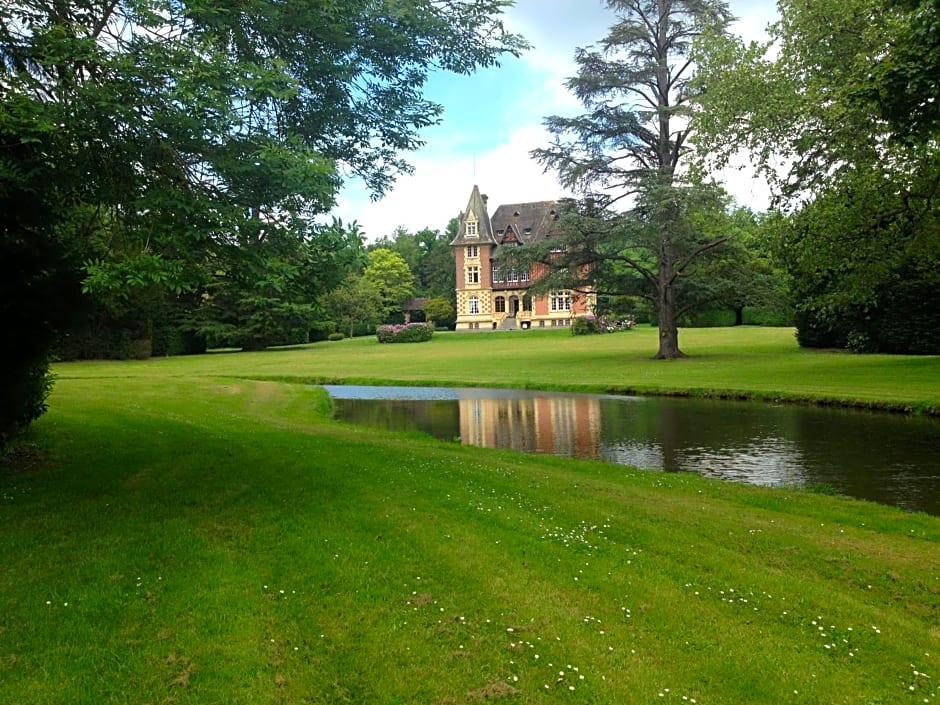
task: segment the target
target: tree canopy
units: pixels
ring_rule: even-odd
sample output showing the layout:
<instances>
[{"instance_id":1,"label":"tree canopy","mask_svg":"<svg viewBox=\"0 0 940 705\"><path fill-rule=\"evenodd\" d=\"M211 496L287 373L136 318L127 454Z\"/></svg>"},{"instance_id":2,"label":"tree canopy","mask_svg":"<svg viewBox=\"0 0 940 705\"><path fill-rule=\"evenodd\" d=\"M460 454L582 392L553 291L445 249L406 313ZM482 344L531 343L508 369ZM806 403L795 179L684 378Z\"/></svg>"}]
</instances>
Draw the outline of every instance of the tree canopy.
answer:
<instances>
[{"instance_id":1,"label":"tree canopy","mask_svg":"<svg viewBox=\"0 0 940 705\"><path fill-rule=\"evenodd\" d=\"M779 230L778 254L793 277L800 343L895 352L940 352L939 315L931 304L940 262L940 236L935 199L940 183L940 117L935 69L940 55L938 3L889 0L785 0L779 3L781 19L770 28L770 43L746 45L728 35L703 38L696 57L704 90L698 97L699 144L708 164L723 163L739 149L747 150L774 188L777 205L790 216Z\"/></svg>"},{"instance_id":2,"label":"tree canopy","mask_svg":"<svg viewBox=\"0 0 940 705\"><path fill-rule=\"evenodd\" d=\"M371 284L378 293L382 304L383 311L387 314L399 309L404 302L414 294L414 277L404 258L392 249L379 248L368 252L368 262L362 274L362 278Z\"/></svg>"},{"instance_id":3,"label":"tree canopy","mask_svg":"<svg viewBox=\"0 0 940 705\"><path fill-rule=\"evenodd\" d=\"M101 296L111 305L133 307L156 292L220 291L219 281L253 270L251 287L267 282L262 299L294 280L309 263L308 243L334 236L314 218L330 210L342 177L358 176L379 196L408 165L401 154L421 145L420 130L440 119L441 107L423 97L421 90L430 70L441 69L466 73L526 48L523 39L505 30L499 15L508 0L290 0L248 0L234 4L189 0L116 0L96 4L74 0L9 0L0 7L0 197L6 217L0 227L0 261L30 264L4 302L4 316L16 324L8 332L23 363L14 376L39 363L61 323L61 313L79 303L74 295L59 302L56 314L18 317L8 302L27 297L34 303L49 299L36 288L64 290L80 279L87 294ZM297 290L283 304L295 306Z\"/></svg>"},{"instance_id":4,"label":"tree canopy","mask_svg":"<svg viewBox=\"0 0 940 705\"><path fill-rule=\"evenodd\" d=\"M412 233L401 227L397 228L391 236L382 237L369 246L370 250L382 248L397 252L407 263L415 279L415 295L423 297L440 297L453 301L455 296L455 271L453 253L450 244L456 232L458 219L452 219L444 233L428 228Z\"/></svg>"}]
</instances>

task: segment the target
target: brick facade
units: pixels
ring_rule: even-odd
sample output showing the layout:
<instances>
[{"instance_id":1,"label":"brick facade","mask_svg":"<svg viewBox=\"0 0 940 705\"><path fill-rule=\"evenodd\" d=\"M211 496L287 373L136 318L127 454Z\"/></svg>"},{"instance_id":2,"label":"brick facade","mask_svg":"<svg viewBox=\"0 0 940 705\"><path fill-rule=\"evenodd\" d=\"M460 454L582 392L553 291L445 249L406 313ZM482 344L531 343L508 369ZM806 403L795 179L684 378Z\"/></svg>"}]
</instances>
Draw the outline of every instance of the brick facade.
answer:
<instances>
[{"instance_id":1,"label":"brick facade","mask_svg":"<svg viewBox=\"0 0 940 705\"><path fill-rule=\"evenodd\" d=\"M552 292L549 296L531 297L527 290L538 277L539 271L504 270L495 260L500 247L535 242L558 234L556 204L551 201L504 205L498 207L491 218L488 213L486 197L474 186L468 205L462 216L457 235L450 244L454 248L456 273L457 330L504 330L570 326L572 318L592 314L596 301L595 295L564 291Z\"/></svg>"}]
</instances>

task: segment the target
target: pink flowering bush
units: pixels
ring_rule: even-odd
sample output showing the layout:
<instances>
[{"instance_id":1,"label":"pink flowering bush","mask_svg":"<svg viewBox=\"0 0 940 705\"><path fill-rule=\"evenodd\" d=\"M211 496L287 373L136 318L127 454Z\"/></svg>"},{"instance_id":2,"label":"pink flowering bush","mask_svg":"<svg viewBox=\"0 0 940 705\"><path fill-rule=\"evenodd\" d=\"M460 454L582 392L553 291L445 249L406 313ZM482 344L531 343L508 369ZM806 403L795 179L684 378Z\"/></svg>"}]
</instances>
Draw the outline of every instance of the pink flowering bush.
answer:
<instances>
[{"instance_id":1,"label":"pink flowering bush","mask_svg":"<svg viewBox=\"0 0 940 705\"><path fill-rule=\"evenodd\" d=\"M377 338L379 343L391 343L422 342L430 340L434 331L434 324L424 323L411 323L407 324L383 325L377 327L376 332Z\"/></svg>"}]
</instances>

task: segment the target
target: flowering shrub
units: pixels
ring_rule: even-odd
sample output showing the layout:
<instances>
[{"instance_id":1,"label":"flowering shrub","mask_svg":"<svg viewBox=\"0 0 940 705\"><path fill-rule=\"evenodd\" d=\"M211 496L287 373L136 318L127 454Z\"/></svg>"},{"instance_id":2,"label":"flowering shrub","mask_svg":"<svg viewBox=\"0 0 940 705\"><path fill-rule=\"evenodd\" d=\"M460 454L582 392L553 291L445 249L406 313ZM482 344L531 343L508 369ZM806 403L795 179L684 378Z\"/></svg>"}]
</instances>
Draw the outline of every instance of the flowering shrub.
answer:
<instances>
[{"instance_id":1,"label":"flowering shrub","mask_svg":"<svg viewBox=\"0 0 940 705\"><path fill-rule=\"evenodd\" d=\"M378 326L376 332L377 338L379 343L390 343L423 342L431 339L434 329L433 324L423 323L411 323L407 324L399 324Z\"/></svg>"},{"instance_id":2,"label":"flowering shrub","mask_svg":"<svg viewBox=\"0 0 940 705\"><path fill-rule=\"evenodd\" d=\"M583 335L614 332L620 330L628 330L634 328L636 324L635 318L631 315L616 319L610 319L604 315L596 316L588 314L587 316L575 318L571 327L572 335Z\"/></svg>"}]
</instances>

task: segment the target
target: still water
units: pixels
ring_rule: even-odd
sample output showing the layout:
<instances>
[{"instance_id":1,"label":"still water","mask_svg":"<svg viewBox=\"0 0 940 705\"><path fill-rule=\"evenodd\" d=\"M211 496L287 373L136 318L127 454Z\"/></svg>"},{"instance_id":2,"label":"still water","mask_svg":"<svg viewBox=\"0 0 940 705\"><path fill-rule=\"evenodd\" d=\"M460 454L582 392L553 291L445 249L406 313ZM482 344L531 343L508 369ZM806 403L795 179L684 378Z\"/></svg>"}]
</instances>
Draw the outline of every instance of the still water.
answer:
<instances>
[{"instance_id":1,"label":"still water","mask_svg":"<svg viewBox=\"0 0 940 705\"><path fill-rule=\"evenodd\" d=\"M511 448L528 452L598 459L650 469L699 472L703 475L762 485L805 486L823 483L846 495L940 515L940 420L853 410L711 400L588 395L489 389L325 386L334 401L337 419L398 431L422 431L442 439L493 448Z\"/></svg>"}]
</instances>

